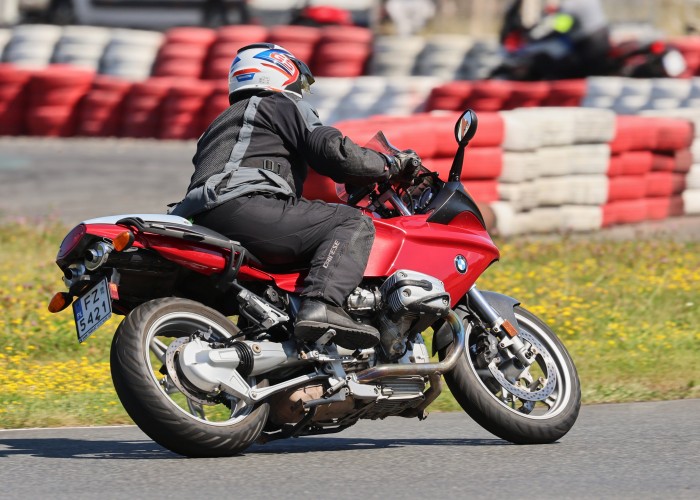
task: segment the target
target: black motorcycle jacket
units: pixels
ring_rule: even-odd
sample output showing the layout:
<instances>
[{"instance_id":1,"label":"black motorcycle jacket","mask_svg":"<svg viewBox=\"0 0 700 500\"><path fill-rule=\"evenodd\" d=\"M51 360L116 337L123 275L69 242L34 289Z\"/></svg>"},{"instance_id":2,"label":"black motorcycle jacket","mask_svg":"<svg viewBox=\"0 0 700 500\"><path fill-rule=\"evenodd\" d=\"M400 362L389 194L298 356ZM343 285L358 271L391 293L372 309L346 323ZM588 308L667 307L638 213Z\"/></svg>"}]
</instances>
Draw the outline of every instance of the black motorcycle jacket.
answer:
<instances>
[{"instance_id":1,"label":"black motorcycle jacket","mask_svg":"<svg viewBox=\"0 0 700 500\"><path fill-rule=\"evenodd\" d=\"M169 212L175 215L189 217L210 209L228 200L253 193L265 193L301 197L308 166L337 182L347 182L358 186L375 180L386 179L389 174L385 157L377 152L360 147L335 128L322 125L315 110L306 101L291 93L258 91L241 95L231 106L215 119L198 141L196 153L193 158L194 170L185 198Z\"/></svg>"}]
</instances>

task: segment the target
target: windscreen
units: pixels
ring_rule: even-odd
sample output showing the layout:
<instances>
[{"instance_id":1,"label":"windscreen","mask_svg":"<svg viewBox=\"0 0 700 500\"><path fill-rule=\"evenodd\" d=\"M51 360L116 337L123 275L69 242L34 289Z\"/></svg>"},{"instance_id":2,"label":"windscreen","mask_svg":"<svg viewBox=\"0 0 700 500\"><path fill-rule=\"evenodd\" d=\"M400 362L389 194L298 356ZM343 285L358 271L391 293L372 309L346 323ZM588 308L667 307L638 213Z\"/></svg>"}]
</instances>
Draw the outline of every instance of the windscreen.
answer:
<instances>
[{"instance_id":1,"label":"windscreen","mask_svg":"<svg viewBox=\"0 0 700 500\"><path fill-rule=\"evenodd\" d=\"M391 144L385 136L383 132L379 130L364 146L365 148L373 150L386 155L393 156L400 152L400 150ZM347 202L349 196L343 183L336 183L336 194L343 202Z\"/></svg>"}]
</instances>

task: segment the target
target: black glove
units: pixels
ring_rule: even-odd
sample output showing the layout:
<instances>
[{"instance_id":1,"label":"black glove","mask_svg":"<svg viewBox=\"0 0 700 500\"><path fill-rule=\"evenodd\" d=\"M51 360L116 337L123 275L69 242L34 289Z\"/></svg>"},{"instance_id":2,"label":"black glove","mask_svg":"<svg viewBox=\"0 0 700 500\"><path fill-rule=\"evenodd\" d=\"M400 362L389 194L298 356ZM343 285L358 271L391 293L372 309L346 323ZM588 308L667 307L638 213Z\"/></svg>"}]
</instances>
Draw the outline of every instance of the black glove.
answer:
<instances>
[{"instance_id":1,"label":"black glove","mask_svg":"<svg viewBox=\"0 0 700 500\"><path fill-rule=\"evenodd\" d=\"M392 156L387 156L389 171L389 179L398 183L401 187L405 188L409 187L420 168L421 162L420 158L415 151L409 149L400 152Z\"/></svg>"}]
</instances>

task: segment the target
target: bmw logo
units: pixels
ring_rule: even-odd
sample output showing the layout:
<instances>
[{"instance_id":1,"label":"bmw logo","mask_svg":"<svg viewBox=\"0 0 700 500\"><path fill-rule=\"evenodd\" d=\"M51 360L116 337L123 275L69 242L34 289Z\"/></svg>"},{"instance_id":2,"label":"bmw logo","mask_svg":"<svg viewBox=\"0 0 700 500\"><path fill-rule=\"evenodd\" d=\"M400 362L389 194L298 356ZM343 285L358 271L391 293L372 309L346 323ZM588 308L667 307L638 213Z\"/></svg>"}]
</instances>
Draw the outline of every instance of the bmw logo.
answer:
<instances>
[{"instance_id":1,"label":"bmw logo","mask_svg":"<svg viewBox=\"0 0 700 500\"><path fill-rule=\"evenodd\" d=\"M462 274L466 273L468 266L466 258L462 255L460 254L455 257L455 266L457 270L460 274Z\"/></svg>"}]
</instances>

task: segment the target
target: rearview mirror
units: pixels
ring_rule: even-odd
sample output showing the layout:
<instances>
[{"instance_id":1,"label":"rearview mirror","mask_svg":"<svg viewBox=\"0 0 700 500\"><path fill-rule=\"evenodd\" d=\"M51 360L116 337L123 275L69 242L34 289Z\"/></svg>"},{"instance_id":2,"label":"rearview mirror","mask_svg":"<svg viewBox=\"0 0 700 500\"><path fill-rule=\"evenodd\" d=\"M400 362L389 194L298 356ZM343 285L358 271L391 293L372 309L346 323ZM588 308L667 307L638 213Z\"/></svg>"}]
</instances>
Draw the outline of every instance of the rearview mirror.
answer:
<instances>
[{"instance_id":1,"label":"rearview mirror","mask_svg":"<svg viewBox=\"0 0 700 500\"><path fill-rule=\"evenodd\" d=\"M466 146L476 133L478 122L476 114L473 110L469 109L463 113L457 121L455 127L455 136L456 140L460 146Z\"/></svg>"}]
</instances>

